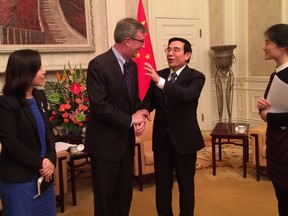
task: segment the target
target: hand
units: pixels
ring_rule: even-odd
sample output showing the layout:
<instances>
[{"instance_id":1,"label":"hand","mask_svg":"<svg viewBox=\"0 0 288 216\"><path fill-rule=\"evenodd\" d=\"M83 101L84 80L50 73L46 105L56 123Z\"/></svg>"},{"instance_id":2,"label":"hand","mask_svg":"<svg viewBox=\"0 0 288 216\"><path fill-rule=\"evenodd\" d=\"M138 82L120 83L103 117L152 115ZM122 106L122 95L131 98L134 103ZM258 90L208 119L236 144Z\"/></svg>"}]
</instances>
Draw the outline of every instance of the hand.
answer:
<instances>
[{"instance_id":1,"label":"hand","mask_svg":"<svg viewBox=\"0 0 288 216\"><path fill-rule=\"evenodd\" d=\"M264 110L271 107L272 104L267 100L263 98L260 98L257 102L257 108L263 110Z\"/></svg>"},{"instance_id":2,"label":"hand","mask_svg":"<svg viewBox=\"0 0 288 216\"><path fill-rule=\"evenodd\" d=\"M138 124L142 124L140 123L146 122L146 118L141 112L137 112L133 114L132 117L133 122L131 122L135 125L136 123L136 125Z\"/></svg>"},{"instance_id":3,"label":"hand","mask_svg":"<svg viewBox=\"0 0 288 216\"><path fill-rule=\"evenodd\" d=\"M259 114L261 118L264 122L267 122L267 116L268 112L265 108L264 110L262 110Z\"/></svg>"},{"instance_id":4,"label":"hand","mask_svg":"<svg viewBox=\"0 0 288 216\"><path fill-rule=\"evenodd\" d=\"M142 135L142 134L144 131L146 124L146 122L144 122L140 124L134 124L134 132L136 136L138 136Z\"/></svg>"},{"instance_id":5,"label":"hand","mask_svg":"<svg viewBox=\"0 0 288 216\"><path fill-rule=\"evenodd\" d=\"M140 109L142 110L139 110L133 115L134 131L135 135L138 136L142 135L143 132L145 128L146 124L146 118L150 121L151 121L150 115L148 111L149 110L144 109ZM135 117L142 119L144 118L145 121L139 122L141 123L136 123L136 120L134 118Z\"/></svg>"},{"instance_id":6,"label":"hand","mask_svg":"<svg viewBox=\"0 0 288 216\"><path fill-rule=\"evenodd\" d=\"M45 181L50 181L52 179L53 171L54 173L54 168L55 168L53 163L47 158L44 158L42 162L42 167L39 171L40 174L45 177Z\"/></svg>"},{"instance_id":7,"label":"hand","mask_svg":"<svg viewBox=\"0 0 288 216\"><path fill-rule=\"evenodd\" d=\"M154 69L149 63L145 62L144 64L145 66L144 68L147 72L144 74L150 76L154 83L155 82L157 84L159 82L160 78L156 71Z\"/></svg>"},{"instance_id":8,"label":"hand","mask_svg":"<svg viewBox=\"0 0 288 216\"><path fill-rule=\"evenodd\" d=\"M149 110L143 109L139 110L135 113L137 113L142 114L144 117L145 115L145 118L150 121L151 121L150 113L147 111Z\"/></svg>"}]
</instances>

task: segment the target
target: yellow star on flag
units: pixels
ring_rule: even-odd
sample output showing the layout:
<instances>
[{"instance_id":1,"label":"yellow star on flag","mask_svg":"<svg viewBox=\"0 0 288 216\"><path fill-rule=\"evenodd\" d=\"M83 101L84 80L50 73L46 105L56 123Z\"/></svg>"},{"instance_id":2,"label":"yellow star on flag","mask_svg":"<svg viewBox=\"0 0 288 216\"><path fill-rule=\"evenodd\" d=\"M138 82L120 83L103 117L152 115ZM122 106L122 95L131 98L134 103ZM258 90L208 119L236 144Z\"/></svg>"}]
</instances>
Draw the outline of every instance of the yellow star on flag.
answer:
<instances>
[{"instance_id":1,"label":"yellow star on flag","mask_svg":"<svg viewBox=\"0 0 288 216\"><path fill-rule=\"evenodd\" d=\"M137 51L136 58L140 58L141 56L142 55L138 52Z\"/></svg>"},{"instance_id":2,"label":"yellow star on flag","mask_svg":"<svg viewBox=\"0 0 288 216\"><path fill-rule=\"evenodd\" d=\"M147 53L145 56L145 57L148 61L150 58L150 54Z\"/></svg>"},{"instance_id":3,"label":"yellow star on flag","mask_svg":"<svg viewBox=\"0 0 288 216\"><path fill-rule=\"evenodd\" d=\"M151 80L150 76L146 75L146 70L144 64L145 62L149 62L151 64L155 71L156 71L156 66L153 53L152 46L148 29L148 23L146 18L145 11L143 5L142 0L139 0L137 16L137 20L144 26L146 30L145 39L145 46L141 47L141 48L137 54L135 55L134 60L136 62L138 69L138 83L139 97L142 101L143 100L148 89L150 84L150 80Z\"/></svg>"}]
</instances>

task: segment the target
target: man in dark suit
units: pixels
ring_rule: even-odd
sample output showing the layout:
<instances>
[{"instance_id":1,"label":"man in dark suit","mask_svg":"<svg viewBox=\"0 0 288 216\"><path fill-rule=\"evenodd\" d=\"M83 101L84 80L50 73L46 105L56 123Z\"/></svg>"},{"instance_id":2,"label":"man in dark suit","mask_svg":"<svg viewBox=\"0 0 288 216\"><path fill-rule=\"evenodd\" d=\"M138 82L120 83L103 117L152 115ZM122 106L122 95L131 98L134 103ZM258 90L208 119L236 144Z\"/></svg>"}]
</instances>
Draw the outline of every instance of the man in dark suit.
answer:
<instances>
[{"instance_id":1,"label":"man in dark suit","mask_svg":"<svg viewBox=\"0 0 288 216\"><path fill-rule=\"evenodd\" d=\"M147 75L151 76L151 81L150 86L141 106L141 108L149 111L156 110L153 127L153 142L154 160L156 184L156 205L159 216L172 216L173 212L171 204L172 200L173 174L175 170L180 192L180 216L193 216L195 199L194 198L194 180L197 151L204 147L204 142L197 120L197 115L196 113L200 94L205 82L205 76L201 73L187 66L190 60L192 52L191 44L186 39L180 38L170 38L167 49L165 50L169 67L158 72L153 69L150 64L146 63Z\"/></svg>"},{"instance_id":2,"label":"man in dark suit","mask_svg":"<svg viewBox=\"0 0 288 216\"><path fill-rule=\"evenodd\" d=\"M91 60L89 64L87 78L87 86L90 108L86 133L86 146L91 157L92 167L92 181L94 196L94 212L95 216L128 216L132 199L133 185L133 164L135 137L134 130L135 125L135 134L141 134L145 125L145 117L141 113L133 114L137 111L138 91L137 66L132 59L143 45L145 36L145 28L142 24L131 18L126 18L119 21L116 26L114 33L115 44L111 49ZM125 78L127 74L129 75L127 81Z\"/></svg>"}]
</instances>

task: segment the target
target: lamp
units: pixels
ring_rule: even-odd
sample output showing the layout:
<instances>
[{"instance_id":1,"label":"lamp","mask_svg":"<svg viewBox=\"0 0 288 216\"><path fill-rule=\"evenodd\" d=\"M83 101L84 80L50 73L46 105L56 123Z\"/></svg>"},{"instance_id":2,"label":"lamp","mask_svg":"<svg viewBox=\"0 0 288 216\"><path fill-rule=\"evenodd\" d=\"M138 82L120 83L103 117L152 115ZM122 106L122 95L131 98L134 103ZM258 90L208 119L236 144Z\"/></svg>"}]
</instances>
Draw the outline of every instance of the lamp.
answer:
<instances>
[{"instance_id":1,"label":"lamp","mask_svg":"<svg viewBox=\"0 0 288 216\"><path fill-rule=\"evenodd\" d=\"M216 66L217 70L215 76L215 80L217 99L219 122L222 122L224 97L223 98L223 94L222 79L223 79L227 80L226 89L226 105L229 121L230 122L231 122L232 114L233 96L234 78L233 71L231 70L232 64L236 61L233 51L237 46L238 45L220 45L218 46L210 46L211 50L213 50L215 55L214 54L213 60Z\"/></svg>"}]
</instances>

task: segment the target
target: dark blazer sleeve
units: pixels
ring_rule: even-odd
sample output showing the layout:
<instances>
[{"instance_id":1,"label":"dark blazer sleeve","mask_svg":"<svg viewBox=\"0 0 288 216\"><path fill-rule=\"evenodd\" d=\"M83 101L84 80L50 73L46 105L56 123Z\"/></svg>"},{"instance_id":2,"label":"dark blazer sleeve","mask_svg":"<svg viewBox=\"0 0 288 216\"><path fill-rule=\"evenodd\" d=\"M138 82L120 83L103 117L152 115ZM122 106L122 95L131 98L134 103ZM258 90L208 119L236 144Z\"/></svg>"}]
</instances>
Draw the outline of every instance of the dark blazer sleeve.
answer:
<instances>
[{"instance_id":1,"label":"dark blazer sleeve","mask_svg":"<svg viewBox=\"0 0 288 216\"><path fill-rule=\"evenodd\" d=\"M27 136L30 136L32 142L35 135L34 131L28 126L31 125L27 120L28 119L21 114L20 106L17 100L13 98L2 96L0 99L0 139L2 146L2 155L7 156L10 160L14 160L20 163L35 169L40 169L42 164L42 160L39 153L38 155L37 152L32 150L36 147L33 147L31 142L31 144L22 142L21 138L26 132L27 141L29 140Z\"/></svg>"},{"instance_id":2,"label":"dark blazer sleeve","mask_svg":"<svg viewBox=\"0 0 288 216\"><path fill-rule=\"evenodd\" d=\"M85 140L86 149L91 155L100 159L115 161L119 161L124 155L128 147L132 149L135 142L134 127L132 127L132 115L136 112L138 95L137 68L135 62L130 61L130 65L132 69L132 79L133 85L132 94L132 98L129 96L120 66L116 57L111 49L110 50L96 57L89 62L87 78L87 90L89 98L89 112Z\"/></svg>"},{"instance_id":3,"label":"dark blazer sleeve","mask_svg":"<svg viewBox=\"0 0 288 216\"><path fill-rule=\"evenodd\" d=\"M2 146L2 151L0 157L0 177L6 180L20 182L31 180L42 166L41 150L41 146L38 132L36 122L30 109L22 101L12 97L2 96L0 98L0 139ZM54 143L49 124L49 119L48 115L46 97L41 93L37 92L34 96L35 96L40 111L43 115L47 128L46 136L47 146L47 153L45 157L49 158L52 163L56 164L56 155Z\"/></svg>"},{"instance_id":4,"label":"dark blazer sleeve","mask_svg":"<svg viewBox=\"0 0 288 216\"><path fill-rule=\"evenodd\" d=\"M148 111L156 110L153 127L153 150L158 151L164 144L165 140L163 137L167 136L167 130L169 133L170 140L177 152L181 154L186 154L194 152L204 147L204 143L197 119L197 113L198 101L203 87L205 83L205 76L201 73L193 69L186 66L182 71L174 84L168 81L167 80L170 71L169 67L158 72L159 75L166 80L163 90L159 88L151 81L149 89L140 107L150 110Z\"/></svg>"},{"instance_id":5,"label":"dark blazer sleeve","mask_svg":"<svg viewBox=\"0 0 288 216\"><path fill-rule=\"evenodd\" d=\"M203 87L205 82L205 76L201 73L193 69L187 67L183 69L183 70L176 82L177 83L179 83L179 85L174 85L173 83L169 82L165 82L164 88L163 89L163 93L167 95L172 97L177 100L182 100L180 101L185 102L198 101L199 98Z\"/></svg>"},{"instance_id":6,"label":"dark blazer sleeve","mask_svg":"<svg viewBox=\"0 0 288 216\"><path fill-rule=\"evenodd\" d=\"M116 58L112 53L111 50L106 53L94 59L90 62L88 67L87 82L87 89L89 97L90 109L90 116L95 117L110 126L118 130L127 131L130 127L132 120L131 113L127 107L127 99L123 97L124 93L125 86L121 70Z\"/></svg>"}]
</instances>

